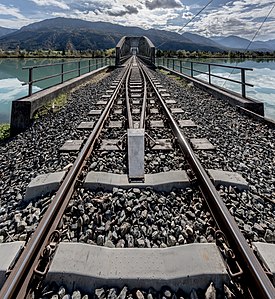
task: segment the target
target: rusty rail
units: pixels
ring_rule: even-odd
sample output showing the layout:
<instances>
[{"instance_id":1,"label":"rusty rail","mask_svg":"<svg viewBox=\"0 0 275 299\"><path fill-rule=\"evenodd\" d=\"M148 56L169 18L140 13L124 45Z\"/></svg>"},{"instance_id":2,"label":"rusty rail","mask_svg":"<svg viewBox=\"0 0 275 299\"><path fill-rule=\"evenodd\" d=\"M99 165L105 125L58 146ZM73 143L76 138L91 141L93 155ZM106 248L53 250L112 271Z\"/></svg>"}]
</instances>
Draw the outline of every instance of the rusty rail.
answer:
<instances>
[{"instance_id":1,"label":"rusty rail","mask_svg":"<svg viewBox=\"0 0 275 299\"><path fill-rule=\"evenodd\" d=\"M269 299L275 298L275 290L273 285L263 269L261 265L246 241L237 224L225 205L216 189L205 170L198 159L186 138L182 133L177 123L173 117L157 89L151 79L147 71L146 70L146 75L159 99L170 124L172 130L177 139L178 143L197 178L201 189L212 215L221 231L223 231L237 256L239 263L247 276L247 279L254 298Z\"/></svg>"},{"instance_id":2,"label":"rusty rail","mask_svg":"<svg viewBox=\"0 0 275 299\"><path fill-rule=\"evenodd\" d=\"M45 214L31 238L25 249L19 258L13 270L6 280L0 292L0 299L20 299L24 298L29 290L30 284L32 280L33 272L35 265L37 265L39 258L47 244L50 237L56 228L74 191L75 186L79 175L93 149L96 140L106 120L113 105L115 99L130 68L129 65L125 70L125 72L99 119L93 130L66 177L48 208Z\"/></svg>"}]
</instances>

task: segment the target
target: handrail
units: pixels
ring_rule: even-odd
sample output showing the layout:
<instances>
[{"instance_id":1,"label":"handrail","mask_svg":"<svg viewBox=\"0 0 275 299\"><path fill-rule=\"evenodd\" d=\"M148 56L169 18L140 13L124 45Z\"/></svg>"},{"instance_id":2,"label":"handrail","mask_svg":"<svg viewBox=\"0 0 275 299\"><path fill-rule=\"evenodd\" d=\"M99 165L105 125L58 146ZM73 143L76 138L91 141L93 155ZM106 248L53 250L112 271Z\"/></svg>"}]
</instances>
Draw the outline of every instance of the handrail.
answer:
<instances>
[{"instance_id":1,"label":"handrail","mask_svg":"<svg viewBox=\"0 0 275 299\"><path fill-rule=\"evenodd\" d=\"M61 84L68 80L64 80L64 75L69 74L74 72L78 72L78 74L74 77L78 77L81 76L81 71L85 69L89 70L83 73L91 72L91 68L94 67L96 69L105 65L107 65L108 59L110 65L110 59L108 58L98 58L100 59L96 59L94 63L92 65L91 62L93 60L83 60L64 62L49 64L38 65L30 66L26 66L22 68L23 70L27 69L29 72L29 77L28 81L23 83L22 85L29 85L28 92L28 96L31 96L33 93L33 89L32 91L33 84L39 82L60 76L61 76L61 82L57 84ZM33 70L38 68L51 67L53 66L61 66L61 68L60 73L58 73L40 78L36 79L33 79ZM77 63L77 68L71 69L73 70L64 71L64 65L71 64L73 63ZM88 65L84 66L81 66L81 62L88 62Z\"/></svg>"},{"instance_id":2,"label":"handrail","mask_svg":"<svg viewBox=\"0 0 275 299\"><path fill-rule=\"evenodd\" d=\"M251 68L242 67L234 66L220 64L212 63L202 62L192 61L193 63L207 65L216 66L229 68L234 69L238 69L242 70L241 69L253 71L253 69Z\"/></svg>"},{"instance_id":3,"label":"handrail","mask_svg":"<svg viewBox=\"0 0 275 299\"><path fill-rule=\"evenodd\" d=\"M71 60L73 61L61 62L57 63L43 64L31 66L26 66L21 68L23 69L36 68L40 68L52 66L59 65L64 65L74 63L76 63L82 60ZM106 58L96 58L94 59L101 60L106 59ZM84 60L87 61L91 61L89 60ZM107 58L107 60L108 59L110 58Z\"/></svg>"},{"instance_id":4,"label":"handrail","mask_svg":"<svg viewBox=\"0 0 275 299\"><path fill-rule=\"evenodd\" d=\"M175 67L179 68L181 74L182 72L183 74L183 69L188 70L190 71L190 75L193 79L195 73L203 74L208 76L208 84L213 85L211 81L212 77L221 79L223 80L232 82L241 85L241 93L242 97L246 98L246 86L253 87L255 86L245 81L245 71L253 71L253 69L251 68L242 67L226 65L214 63L201 62L193 61L187 61L185 62L190 63L190 67L183 66L183 62L182 60L171 59L167 58L166 61L166 65L168 69L170 66L170 61L172 60L172 69L175 70ZM215 66L223 68L234 69L240 70L241 79L240 81L220 76L211 73L211 66ZM194 64L207 65L208 67L208 71L204 72L200 70L194 68ZM165 66L165 60L163 57L163 66ZM175 62L178 62L179 60L180 64L175 64ZM207 80L199 79L202 81L206 81L207 83ZM159 60L158 61L158 65L160 65Z\"/></svg>"}]
</instances>

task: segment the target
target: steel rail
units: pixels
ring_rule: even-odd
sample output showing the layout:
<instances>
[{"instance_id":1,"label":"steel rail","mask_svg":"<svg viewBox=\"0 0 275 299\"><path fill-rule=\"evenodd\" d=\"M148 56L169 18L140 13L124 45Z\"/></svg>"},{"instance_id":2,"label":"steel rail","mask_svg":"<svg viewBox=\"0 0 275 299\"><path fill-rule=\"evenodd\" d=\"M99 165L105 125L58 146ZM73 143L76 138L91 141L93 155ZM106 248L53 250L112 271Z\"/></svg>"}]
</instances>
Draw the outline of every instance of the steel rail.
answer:
<instances>
[{"instance_id":1,"label":"steel rail","mask_svg":"<svg viewBox=\"0 0 275 299\"><path fill-rule=\"evenodd\" d=\"M13 270L6 280L0 292L0 299L21 299L25 297L29 289L29 285L32 278L34 266L37 264L40 256L48 242L50 235L56 228L65 210L74 191L74 188L78 177L81 171L93 149L96 140L109 114L115 100L124 80L130 69L130 64L128 64L122 77L112 96L106 106L98 121L84 146L56 194L39 224L18 260Z\"/></svg>"},{"instance_id":2,"label":"steel rail","mask_svg":"<svg viewBox=\"0 0 275 299\"><path fill-rule=\"evenodd\" d=\"M125 91L126 104L127 116L128 124L128 128L131 129L133 128L133 121L132 117L130 104L129 89L129 83L130 79L131 71L129 71L127 77L126 76ZM132 58L130 62L131 64L132 62Z\"/></svg>"},{"instance_id":3,"label":"steel rail","mask_svg":"<svg viewBox=\"0 0 275 299\"><path fill-rule=\"evenodd\" d=\"M198 180L202 191L213 217L215 220L219 228L224 232L238 259L238 260L244 271L248 276L249 285L253 294L254 298L269 299L275 299L275 290L273 285L263 269L261 265L246 241L237 224L225 205L216 189L205 170L196 156L187 139L182 133L180 129L150 77L147 71L145 71L147 77L162 105L164 111L167 116L169 122L172 130L177 139L179 145Z\"/></svg>"},{"instance_id":4,"label":"steel rail","mask_svg":"<svg viewBox=\"0 0 275 299\"><path fill-rule=\"evenodd\" d=\"M144 71L141 66L139 62L138 63L140 69L144 84L143 93L142 109L141 114L139 128L141 129L145 129L146 110L147 104L147 85L146 78L144 72Z\"/></svg>"}]
</instances>

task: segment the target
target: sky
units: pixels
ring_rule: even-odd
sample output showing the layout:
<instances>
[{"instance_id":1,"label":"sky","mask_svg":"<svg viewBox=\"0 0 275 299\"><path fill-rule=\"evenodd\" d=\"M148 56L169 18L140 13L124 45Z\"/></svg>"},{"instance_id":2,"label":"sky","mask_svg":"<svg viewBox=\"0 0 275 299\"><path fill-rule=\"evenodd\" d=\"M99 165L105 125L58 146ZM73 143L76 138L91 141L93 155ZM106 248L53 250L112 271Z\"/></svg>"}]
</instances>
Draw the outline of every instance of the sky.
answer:
<instances>
[{"instance_id":1,"label":"sky","mask_svg":"<svg viewBox=\"0 0 275 299\"><path fill-rule=\"evenodd\" d=\"M136 26L146 29L153 28L173 31L181 33L186 32L196 33L207 37L214 36L224 36L235 35L246 38L252 39L255 34L270 11L270 15L257 35L255 40L262 40L275 39L275 1L265 0L239 0L235 1L213 0L133 0L79 0L75 1L71 0L1 0L0 5L0 26L10 28L14 28L18 29L25 25L46 19L58 17L76 18L91 21L104 21L129 26ZM211 3L195 18L193 17L209 2ZM184 25L191 20L193 20L186 26Z\"/></svg>"}]
</instances>

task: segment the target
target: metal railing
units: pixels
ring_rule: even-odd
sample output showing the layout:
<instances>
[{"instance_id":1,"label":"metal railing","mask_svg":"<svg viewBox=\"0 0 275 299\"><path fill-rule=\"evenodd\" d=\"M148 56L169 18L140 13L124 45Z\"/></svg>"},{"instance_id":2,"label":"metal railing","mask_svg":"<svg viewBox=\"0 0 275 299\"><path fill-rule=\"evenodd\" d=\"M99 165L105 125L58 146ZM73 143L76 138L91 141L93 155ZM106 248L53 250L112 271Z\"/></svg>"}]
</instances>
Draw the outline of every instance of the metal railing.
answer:
<instances>
[{"instance_id":1,"label":"metal railing","mask_svg":"<svg viewBox=\"0 0 275 299\"><path fill-rule=\"evenodd\" d=\"M28 82L23 83L23 85L28 85L28 96L31 96L33 93L33 84L39 82L58 77L60 77L60 82L52 85L48 87L54 86L58 84L61 84L69 80L80 76L91 71L110 64L110 58L100 58L102 59L84 60L73 61L48 64L37 65L24 67L21 69L27 69L29 74L28 75ZM55 67L60 65L60 72L47 76L36 79L34 79L34 69L50 67ZM64 65L74 64L77 66L72 69L64 71ZM63 75L71 74L75 72L77 72L77 75L69 78L65 80ZM84 67L83 65L85 61L86 65Z\"/></svg>"},{"instance_id":2,"label":"metal railing","mask_svg":"<svg viewBox=\"0 0 275 299\"><path fill-rule=\"evenodd\" d=\"M235 83L241 85L241 93L242 97L246 98L246 86L253 87L255 86L246 82L246 71L253 71L253 69L249 68L234 66L230 66L221 64L211 63L192 61L186 61L174 59L167 59L163 58L158 60L158 66L161 65L160 61L162 60L162 65L168 67L166 68L171 68L174 70L179 70L180 73L183 73L183 70L187 70L190 71L190 75L193 79L195 73L207 75L208 80L203 80L199 78L195 78L204 81L211 85L215 85L212 82L212 77ZM213 67L218 67L233 70L240 70L240 80L231 79L228 77L224 77L211 73ZM207 72L195 68L196 65L207 65ZM185 63L189 63L190 67L183 65ZM166 59L166 64L165 62Z\"/></svg>"}]
</instances>

